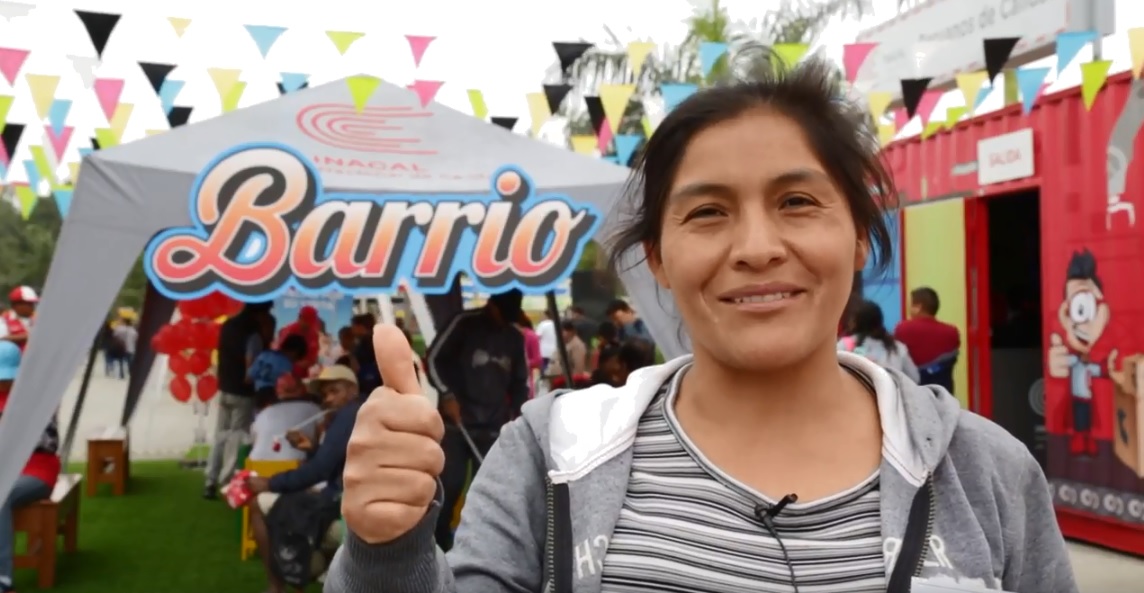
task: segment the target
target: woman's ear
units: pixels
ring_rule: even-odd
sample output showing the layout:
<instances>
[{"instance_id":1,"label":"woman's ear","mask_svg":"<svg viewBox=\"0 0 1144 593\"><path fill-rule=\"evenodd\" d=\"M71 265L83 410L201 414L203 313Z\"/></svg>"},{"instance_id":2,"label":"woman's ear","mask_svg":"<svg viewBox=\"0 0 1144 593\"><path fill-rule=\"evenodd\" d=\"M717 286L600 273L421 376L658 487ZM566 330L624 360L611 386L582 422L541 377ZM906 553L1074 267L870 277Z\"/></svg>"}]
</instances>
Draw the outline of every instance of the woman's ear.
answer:
<instances>
[{"instance_id":1,"label":"woman's ear","mask_svg":"<svg viewBox=\"0 0 1144 593\"><path fill-rule=\"evenodd\" d=\"M663 269L663 265L659 250L648 242L644 242L642 246L644 250L646 262L654 277L657 282L662 288L670 290L670 284L665 275Z\"/></svg>"},{"instance_id":2,"label":"woman's ear","mask_svg":"<svg viewBox=\"0 0 1144 593\"><path fill-rule=\"evenodd\" d=\"M855 254L854 268L855 272L864 270L869 256L870 246L868 239L858 238Z\"/></svg>"}]
</instances>

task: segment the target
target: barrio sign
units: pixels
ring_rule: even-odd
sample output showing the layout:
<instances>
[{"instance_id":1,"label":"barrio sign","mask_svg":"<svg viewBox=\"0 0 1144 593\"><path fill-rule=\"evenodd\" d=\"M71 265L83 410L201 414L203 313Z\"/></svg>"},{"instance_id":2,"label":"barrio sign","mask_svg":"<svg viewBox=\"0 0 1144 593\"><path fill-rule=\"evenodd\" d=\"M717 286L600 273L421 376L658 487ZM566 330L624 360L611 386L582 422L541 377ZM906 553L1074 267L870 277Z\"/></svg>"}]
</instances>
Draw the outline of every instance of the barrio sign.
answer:
<instances>
[{"instance_id":1,"label":"barrio sign","mask_svg":"<svg viewBox=\"0 0 1144 593\"><path fill-rule=\"evenodd\" d=\"M247 144L220 155L199 174L190 196L191 227L167 229L154 237L145 251L145 272L159 291L172 299L192 299L218 290L244 301L270 300L291 288L309 294L338 290L348 293L393 291L403 280L413 289L426 294L447 293L457 276L463 272L479 291L492 293L518 288L526 293L544 293L568 278L603 218L592 205L574 203L562 196L537 195L532 181L521 169L504 166L491 177L491 192L481 195L387 195L326 193L319 174L307 158L285 144Z\"/></svg>"},{"instance_id":2,"label":"barrio sign","mask_svg":"<svg viewBox=\"0 0 1144 593\"><path fill-rule=\"evenodd\" d=\"M1007 66L1014 67L1053 53L1057 36L1060 32L1095 30L1107 35L1114 31L1114 2L1107 0L930 0L881 25L859 34L858 41L878 43L857 74L856 85L867 91L890 91L900 96L900 79L931 77L930 89L949 86L957 74L985 69L983 39L1020 37Z\"/></svg>"}]
</instances>

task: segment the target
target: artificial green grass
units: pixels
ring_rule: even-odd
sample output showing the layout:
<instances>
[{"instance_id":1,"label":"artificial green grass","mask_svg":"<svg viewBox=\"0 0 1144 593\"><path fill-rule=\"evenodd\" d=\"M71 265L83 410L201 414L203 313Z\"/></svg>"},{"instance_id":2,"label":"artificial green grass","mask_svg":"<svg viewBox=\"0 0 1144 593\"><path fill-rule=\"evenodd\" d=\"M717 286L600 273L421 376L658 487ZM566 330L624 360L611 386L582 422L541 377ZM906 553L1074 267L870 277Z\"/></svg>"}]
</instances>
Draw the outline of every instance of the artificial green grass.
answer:
<instances>
[{"instance_id":1,"label":"artificial green grass","mask_svg":"<svg viewBox=\"0 0 1144 593\"><path fill-rule=\"evenodd\" d=\"M125 496L114 497L105 489L97 497L81 499L78 551L73 554L59 553L55 593L258 593L266 589L266 583L261 563L256 559L240 562L236 511L229 508L223 500L207 501L201 498L203 480L200 472L180 469L175 461L133 463L131 483ZM18 570L15 576L17 591L24 593L36 592L34 571ZM319 584L308 590L320 591Z\"/></svg>"}]
</instances>

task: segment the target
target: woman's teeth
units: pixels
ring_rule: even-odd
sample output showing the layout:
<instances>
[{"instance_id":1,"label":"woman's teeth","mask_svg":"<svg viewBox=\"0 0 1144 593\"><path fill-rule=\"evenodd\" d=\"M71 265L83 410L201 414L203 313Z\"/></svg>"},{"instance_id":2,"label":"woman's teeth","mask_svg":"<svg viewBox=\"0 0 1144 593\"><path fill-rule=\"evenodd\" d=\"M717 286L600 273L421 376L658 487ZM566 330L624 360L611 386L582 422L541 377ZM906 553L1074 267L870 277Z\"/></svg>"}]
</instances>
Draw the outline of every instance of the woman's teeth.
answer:
<instances>
[{"instance_id":1,"label":"woman's teeth","mask_svg":"<svg viewBox=\"0 0 1144 593\"><path fill-rule=\"evenodd\" d=\"M759 295L732 299L735 304L763 303L773 302L793 297L794 293L790 292L784 292L782 293L776 293L765 295Z\"/></svg>"}]
</instances>

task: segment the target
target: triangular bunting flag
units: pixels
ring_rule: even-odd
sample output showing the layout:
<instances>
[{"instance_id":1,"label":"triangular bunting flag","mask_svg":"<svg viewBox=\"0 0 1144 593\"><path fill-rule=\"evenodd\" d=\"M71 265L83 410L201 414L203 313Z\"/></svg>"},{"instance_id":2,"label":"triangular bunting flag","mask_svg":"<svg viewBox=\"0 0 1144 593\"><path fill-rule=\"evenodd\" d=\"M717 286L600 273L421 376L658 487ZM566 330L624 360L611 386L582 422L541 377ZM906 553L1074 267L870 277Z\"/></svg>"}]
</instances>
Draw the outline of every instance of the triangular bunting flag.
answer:
<instances>
[{"instance_id":1,"label":"triangular bunting flag","mask_svg":"<svg viewBox=\"0 0 1144 593\"><path fill-rule=\"evenodd\" d=\"M607 154L610 146L611 146L614 135L611 129L611 126L606 117L597 136L597 148L601 154ZM614 158L612 162L616 162Z\"/></svg>"},{"instance_id":2,"label":"triangular bunting flag","mask_svg":"<svg viewBox=\"0 0 1144 593\"><path fill-rule=\"evenodd\" d=\"M858 43L848 44L843 46L843 63L847 82L853 83L856 80L860 70L872 51L877 47L877 43L868 42L866 43Z\"/></svg>"},{"instance_id":3,"label":"triangular bunting flag","mask_svg":"<svg viewBox=\"0 0 1144 593\"><path fill-rule=\"evenodd\" d=\"M51 130L57 134L62 134L67 123L67 114L71 113L71 101L66 98L59 98L51 103L51 107L48 111L48 123Z\"/></svg>"},{"instance_id":4,"label":"triangular bunting flag","mask_svg":"<svg viewBox=\"0 0 1144 593\"><path fill-rule=\"evenodd\" d=\"M635 90L635 84L601 84L598 91L605 115L611 127L612 135L616 134Z\"/></svg>"},{"instance_id":5,"label":"triangular bunting flag","mask_svg":"<svg viewBox=\"0 0 1144 593\"><path fill-rule=\"evenodd\" d=\"M585 96L585 101L591 125L597 136L599 135L606 118L602 103L601 98L597 96Z\"/></svg>"},{"instance_id":6,"label":"triangular bunting flag","mask_svg":"<svg viewBox=\"0 0 1144 593\"><path fill-rule=\"evenodd\" d=\"M78 181L78 179L81 162L69 162L68 167L70 176L70 180L73 185Z\"/></svg>"},{"instance_id":7,"label":"triangular bunting flag","mask_svg":"<svg viewBox=\"0 0 1144 593\"><path fill-rule=\"evenodd\" d=\"M974 109L977 104L977 98L988 76L987 71L976 71L956 74L956 84L964 99L965 105Z\"/></svg>"},{"instance_id":8,"label":"triangular bunting flag","mask_svg":"<svg viewBox=\"0 0 1144 593\"><path fill-rule=\"evenodd\" d=\"M145 131L145 136L152 136L164 133L170 130L158 129L149 129Z\"/></svg>"},{"instance_id":9,"label":"triangular bunting flag","mask_svg":"<svg viewBox=\"0 0 1144 593\"><path fill-rule=\"evenodd\" d=\"M928 139L941 130L943 125L942 122L927 122L923 128L920 138L924 140Z\"/></svg>"},{"instance_id":10,"label":"triangular bunting flag","mask_svg":"<svg viewBox=\"0 0 1144 593\"><path fill-rule=\"evenodd\" d=\"M60 185L57 180L54 172L54 168L50 163L56 159L49 160L43 146L29 146L29 151L33 157L33 162L40 178L48 181L49 187L57 187Z\"/></svg>"},{"instance_id":11,"label":"triangular bunting flag","mask_svg":"<svg viewBox=\"0 0 1144 593\"><path fill-rule=\"evenodd\" d=\"M1051 69L1047 67L1035 68L1024 67L1016 69L1016 80L1021 96L1023 111L1026 114L1030 112L1040 94L1043 89L1043 84Z\"/></svg>"},{"instance_id":12,"label":"triangular bunting flag","mask_svg":"<svg viewBox=\"0 0 1144 593\"><path fill-rule=\"evenodd\" d=\"M162 108L165 114L170 112L174 105L180 93L185 85L185 81L171 79L167 79L163 83L158 92Z\"/></svg>"},{"instance_id":13,"label":"triangular bunting flag","mask_svg":"<svg viewBox=\"0 0 1144 593\"><path fill-rule=\"evenodd\" d=\"M333 43L340 55L345 55L351 45L359 39L364 36L364 33L340 31L326 31L326 34Z\"/></svg>"},{"instance_id":14,"label":"triangular bunting flag","mask_svg":"<svg viewBox=\"0 0 1144 593\"><path fill-rule=\"evenodd\" d=\"M1081 64L1082 80L1082 97L1086 110L1091 110L1098 94L1105 84L1112 62L1108 60L1101 60Z\"/></svg>"},{"instance_id":15,"label":"triangular bunting flag","mask_svg":"<svg viewBox=\"0 0 1144 593\"><path fill-rule=\"evenodd\" d=\"M273 46L280 37L286 31L286 27L263 25L243 25L252 39L255 43L262 57L265 59Z\"/></svg>"},{"instance_id":16,"label":"triangular bunting flag","mask_svg":"<svg viewBox=\"0 0 1144 593\"><path fill-rule=\"evenodd\" d=\"M664 102L666 111L671 112L681 103L692 95L698 90L698 86L694 84L678 83L665 83L660 86L660 92Z\"/></svg>"},{"instance_id":17,"label":"triangular bunting flag","mask_svg":"<svg viewBox=\"0 0 1144 593\"><path fill-rule=\"evenodd\" d=\"M593 47L593 44L584 42L553 42L553 48L558 57L562 74L568 75L572 67L587 51Z\"/></svg>"},{"instance_id":18,"label":"triangular bunting flag","mask_svg":"<svg viewBox=\"0 0 1144 593\"><path fill-rule=\"evenodd\" d=\"M419 67L425 53L431 43L435 40L435 36L405 35L406 39L409 44L415 67Z\"/></svg>"},{"instance_id":19,"label":"triangular bunting flag","mask_svg":"<svg viewBox=\"0 0 1144 593\"><path fill-rule=\"evenodd\" d=\"M113 31L122 15L106 13L75 10L76 14L82 22L96 51L96 55L102 59L102 54Z\"/></svg>"},{"instance_id":20,"label":"triangular bunting flag","mask_svg":"<svg viewBox=\"0 0 1144 593\"><path fill-rule=\"evenodd\" d=\"M422 107L427 107L429 103L433 101L442 86L445 83L441 81L425 80L415 80L406 87L415 93L418 97Z\"/></svg>"},{"instance_id":21,"label":"triangular bunting flag","mask_svg":"<svg viewBox=\"0 0 1144 593\"><path fill-rule=\"evenodd\" d=\"M20 2L4 1L0 3L0 17L3 17L6 21L10 22L14 19L28 16L35 7L35 5Z\"/></svg>"},{"instance_id":22,"label":"triangular bunting flag","mask_svg":"<svg viewBox=\"0 0 1144 593\"><path fill-rule=\"evenodd\" d=\"M284 94L297 91L308 87L308 74L285 72L280 72L280 82L278 84L280 94Z\"/></svg>"},{"instance_id":23,"label":"triangular bunting flag","mask_svg":"<svg viewBox=\"0 0 1144 593\"><path fill-rule=\"evenodd\" d=\"M984 102L989 96L993 90L994 87L991 85L985 85L978 94L972 111L975 112L979 109Z\"/></svg>"},{"instance_id":24,"label":"triangular bunting flag","mask_svg":"<svg viewBox=\"0 0 1144 593\"><path fill-rule=\"evenodd\" d=\"M80 78L85 89L91 89L96 79L95 70L100 64L99 58L89 56L69 55L66 57L71 61L73 69Z\"/></svg>"},{"instance_id":25,"label":"triangular bunting flag","mask_svg":"<svg viewBox=\"0 0 1144 593\"><path fill-rule=\"evenodd\" d=\"M1131 64L1132 73L1134 78L1140 78L1144 69L1144 27L1138 27L1127 30L1127 34Z\"/></svg>"},{"instance_id":26,"label":"triangular bunting flag","mask_svg":"<svg viewBox=\"0 0 1144 593\"><path fill-rule=\"evenodd\" d=\"M238 69L208 68L208 73L214 84L220 100L224 100L238 81L242 71Z\"/></svg>"},{"instance_id":27,"label":"triangular bunting flag","mask_svg":"<svg viewBox=\"0 0 1144 593\"><path fill-rule=\"evenodd\" d=\"M161 91L163 85L170 73L174 70L176 66L171 64L158 63L138 62L140 66L152 87L158 95Z\"/></svg>"},{"instance_id":28,"label":"triangular bunting flag","mask_svg":"<svg viewBox=\"0 0 1144 593\"><path fill-rule=\"evenodd\" d=\"M47 118L53 100L60 81L60 77L51 75L27 74L25 77L34 103L37 115L41 119Z\"/></svg>"},{"instance_id":29,"label":"triangular bunting flag","mask_svg":"<svg viewBox=\"0 0 1144 593\"><path fill-rule=\"evenodd\" d=\"M869 111L872 117L876 121L881 120L889 106L893 100L893 93L886 91L874 91L867 94L867 102Z\"/></svg>"},{"instance_id":30,"label":"triangular bunting flag","mask_svg":"<svg viewBox=\"0 0 1144 593\"><path fill-rule=\"evenodd\" d=\"M222 113L228 113L237 109L247 85L246 81L237 81L230 89L226 95L222 100L221 109Z\"/></svg>"},{"instance_id":31,"label":"triangular bunting flag","mask_svg":"<svg viewBox=\"0 0 1144 593\"><path fill-rule=\"evenodd\" d=\"M647 59L655 49L656 45L654 42L630 42L627 47L627 56L629 68L634 75L638 77Z\"/></svg>"},{"instance_id":32,"label":"triangular bunting flag","mask_svg":"<svg viewBox=\"0 0 1144 593\"><path fill-rule=\"evenodd\" d=\"M356 111L359 113L363 112L370 99L381 83L381 80L377 77L365 75L356 75L346 78L346 84L351 96Z\"/></svg>"},{"instance_id":33,"label":"triangular bunting flag","mask_svg":"<svg viewBox=\"0 0 1144 593\"><path fill-rule=\"evenodd\" d=\"M134 105L129 103L120 103L116 108L112 118L109 121L109 127L114 134L117 142L122 142L127 125L133 112Z\"/></svg>"},{"instance_id":34,"label":"triangular bunting flag","mask_svg":"<svg viewBox=\"0 0 1144 593\"><path fill-rule=\"evenodd\" d=\"M177 37L181 38L191 23L191 19L176 17L168 17L168 22L172 27Z\"/></svg>"},{"instance_id":35,"label":"triangular bunting flag","mask_svg":"<svg viewBox=\"0 0 1144 593\"><path fill-rule=\"evenodd\" d=\"M549 109L552 114L558 113L561 105L568 94L571 90L573 86L566 84L560 84L558 85L544 85L543 89Z\"/></svg>"},{"instance_id":36,"label":"triangular bunting flag","mask_svg":"<svg viewBox=\"0 0 1144 593\"><path fill-rule=\"evenodd\" d=\"M39 199L36 192L30 185L22 184L15 185L16 194L22 219L28 221Z\"/></svg>"},{"instance_id":37,"label":"triangular bunting flag","mask_svg":"<svg viewBox=\"0 0 1144 593\"><path fill-rule=\"evenodd\" d=\"M53 191L53 197L61 216L65 218L71 206L74 190L70 188L58 188Z\"/></svg>"},{"instance_id":38,"label":"triangular bunting flag","mask_svg":"<svg viewBox=\"0 0 1144 593\"><path fill-rule=\"evenodd\" d=\"M101 150L114 147L119 144L119 140L114 131L109 128L97 128L94 130L95 136L93 144Z\"/></svg>"},{"instance_id":39,"label":"triangular bunting flag","mask_svg":"<svg viewBox=\"0 0 1144 593\"><path fill-rule=\"evenodd\" d=\"M110 120L114 114L115 108L119 101L125 82L121 79L95 79L93 87L99 103L104 114Z\"/></svg>"},{"instance_id":40,"label":"triangular bunting flag","mask_svg":"<svg viewBox=\"0 0 1144 593\"><path fill-rule=\"evenodd\" d=\"M712 42L708 41L700 43L699 50L699 54L702 74L705 78L711 75L712 71L718 60L724 56L728 51L729 45L724 42Z\"/></svg>"},{"instance_id":41,"label":"triangular bunting flag","mask_svg":"<svg viewBox=\"0 0 1144 593\"><path fill-rule=\"evenodd\" d=\"M83 147L76 149L82 159L90 155L93 151L99 148L94 144L94 138L90 140L92 140L93 144L93 148L83 148Z\"/></svg>"},{"instance_id":42,"label":"triangular bunting flag","mask_svg":"<svg viewBox=\"0 0 1144 593\"><path fill-rule=\"evenodd\" d=\"M912 119L917 113L918 108L924 94L932 78L921 78L919 79L903 79L900 81L902 93L902 100L908 116Z\"/></svg>"},{"instance_id":43,"label":"triangular bunting flag","mask_svg":"<svg viewBox=\"0 0 1144 593\"><path fill-rule=\"evenodd\" d=\"M986 68L988 79L991 83L1001 71L1009 59L1016 45L1020 41L1020 37L1008 37L1004 38L987 38L983 40L984 55Z\"/></svg>"},{"instance_id":44,"label":"triangular bunting flag","mask_svg":"<svg viewBox=\"0 0 1144 593\"><path fill-rule=\"evenodd\" d=\"M614 137L614 141L618 163L625 166L629 165L632 158L642 139L641 136L633 134L621 134Z\"/></svg>"},{"instance_id":45,"label":"triangular bunting flag","mask_svg":"<svg viewBox=\"0 0 1144 593\"><path fill-rule=\"evenodd\" d=\"M193 110L193 107L185 106L174 106L167 115L167 118L170 128L176 128L186 124Z\"/></svg>"},{"instance_id":46,"label":"triangular bunting flag","mask_svg":"<svg viewBox=\"0 0 1144 593\"><path fill-rule=\"evenodd\" d=\"M641 126L644 132L646 138L650 138L653 134L655 128L654 127L649 117L645 115L641 120Z\"/></svg>"},{"instance_id":47,"label":"triangular bunting flag","mask_svg":"<svg viewBox=\"0 0 1144 593\"><path fill-rule=\"evenodd\" d=\"M893 141L897 131L895 124L891 123L878 125L878 135L881 146L885 147Z\"/></svg>"},{"instance_id":48,"label":"triangular bunting flag","mask_svg":"<svg viewBox=\"0 0 1144 593\"><path fill-rule=\"evenodd\" d=\"M467 92L474 116L483 120L488 116L488 109L482 92L477 89L469 89Z\"/></svg>"},{"instance_id":49,"label":"triangular bunting flag","mask_svg":"<svg viewBox=\"0 0 1144 593\"><path fill-rule=\"evenodd\" d=\"M14 97L10 95L0 95L0 131L2 131L7 121L7 117L14 101Z\"/></svg>"},{"instance_id":50,"label":"triangular bunting flag","mask_svg":"<svg viewBox=\"0 0 1144 593\"><path fill-rule=\"evenodd\" d=\"M103 148L99 141L99 137L93 136L90 140L92 146L91 150L96 151L100 150ZM86 153L89 154L91 153Z\"/></svg>"},{"instance_id":51,"label":"triangular bunting flag","mask_svg":"<svg viewBox=\"0 0 1144 593\"><path fill-rule=\"evenodd\" d=\"M570 140L573 151L579 154L591 156L595 154L596 150L596 139L595 135L571 135Z\"/></svg>"},{"instance_id":52,"label":"triangular bunting flag","mask_svg":"<svg viewBox=\"0 0 1144 593\"><path fill-rule=\"evenodd\" d=\"M945 123L945 128L953 128L968 111L968 107L963 105L964 106L956 106L947 109Z\"/></svg>"},{"instance_id":53,"label":"triangular bunting flag","mask_svg":"<svg viewBox=\"0 0 1144 593\"><path fill-rule=\"evenodd\" d=\"M56 160L62 159L75 128L68 126L64 127L61 132L57 132L50 126L45 127L45 134L49 140L52 150Z\"/></svg>"},{"instance_id":54,"label":"triangular bunting flag","mask_svg":"<svg viewBox=\"0 0 1144 593\"><path fill-rule=\"evenodd\" d=\"M506 117L492 116L490 119L491 123L507 130L511 131L515 128L518 118L514 117Z\"/></svg>"},{"instance_id":55,"label":"triangular bunting flag","mask_svg":"<svg viewBox=\"0 0 1144 593\"><path fill-rule=\"evenodd\" d=\"M802 43L777 43L772 46L772 50L775 58L783 64L785 69L790 69L797 65L803 58L809 50L809 45Z\"/></svg>"},{"instance_id":56,"label":"triangular bunting flag","mask_svg":"<svg viewBox=\"0 0 1144 593\"><path fill-rule=\"evenodd\" d=\"M923 122L929 122L934 110L945 93L939 90L927 90L923 95L917 107L916 112Z\"/></svg>"},{"instance_id":57,"label":"triangular bunting flag","mask_svg":"<svg viewBox=\"0 0 1144 593\"><path fill-rule=\"evenodd\" d=\"M2 142L5 158L5 164L10 164L9 159L15 154L25 127L23 124L12 123L8 123L0 134L0 142Z\"/></svg>"},{"instance_id":58,"label":"triangular bunting flag","mask_svg":"<svg viewBox=\"0 0 1144 593\"><path fill-rule=\"evenodd\" d=\"M611 154L613 155L605 155L601 157L601 159L610 162L614 164L620 165L618 155Z\"/></svg>"},{"instance_id":59,"label":"triangular bunting flag","mask_svg":"<svg viewBox=\"0 0 1144 593\"><path fill-rule=\"evenodd\" d=\"M526 94L526 99L529 110L530 120L530 131L534 137L538 135L542 127L548 120L552 114L548 107L547 99L543 92Z\"/></svg>"},{"instance_id":60,"label":"triangular bunting flag","mask_svg":"<svg viewBox=\"0 0 1144 593\"><path fill-rule=\"evenodd\" d=\"M38 190L42 183L43 177L33 160L25 160L23 164L29 186Z\"/></svg>"},{"instance_id":61,"label":"triangular bunting flag","mask_svg":"<svg viewBox=\"0 0 1144 593\"><path fill-rule=\"evenodd\" d=\"M1056 42L1057 68L1058 77L1075 59L1079 53L1084 47L1097 38L1097 34L1093 31L1072 31L1059 33Z\"/></svg>"},{"instance_id":62,"label":"triangular bunting flag","mask_svg":"<svg viewBox=\"0 0 1144 593\"><path fill-rule=\"evenodd\" d=\"M7 48L0 48L0 72L10 85L14 85L19 72L26 60L29 54L27 50Z\"/></svg>"}]
</instances>

